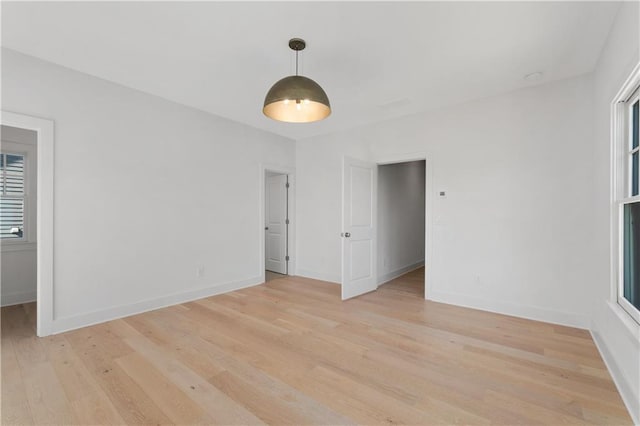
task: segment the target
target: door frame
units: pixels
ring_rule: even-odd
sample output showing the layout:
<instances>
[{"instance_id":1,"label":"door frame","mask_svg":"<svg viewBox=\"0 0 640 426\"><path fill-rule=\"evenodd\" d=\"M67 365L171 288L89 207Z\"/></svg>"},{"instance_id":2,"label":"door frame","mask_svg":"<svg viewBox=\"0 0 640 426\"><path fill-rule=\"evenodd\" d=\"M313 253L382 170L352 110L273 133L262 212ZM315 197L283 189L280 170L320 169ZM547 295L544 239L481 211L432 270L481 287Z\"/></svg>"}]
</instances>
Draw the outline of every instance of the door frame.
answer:
<instances>
[{"instance_id":1,"label":"door frame","mask_svg":"<svg viewBox=\"0 0 640 426\"><path fill-rule=\"evenodd\" d=\"M36 239L37 249L37 325L36 334L41 337L52 334L54 317L53 293L54 289L53 261L54 245L54 122L50 120L1 110L0 124L35 131L37 135L36 143L37 151L37 195L36 200L37 208L37 235Z\"/></svg>"},{"instance_id":2,"label":"door frame","mask_svg":"<svg viewBox=\"0 0 640 426\"><path fill-rule=\"evenodd\" d=\"M265 220L264 224L265 234L265 274L271 271L279 274L288 275L289 264L288 255L288 239L289 229L288 206L289 202L288 197L288 174L275 173L270 171L265 171ZM267 245L266 237L272 235L274 223L270 214L272 206L280 211L284 210L283 216L279 216L278 227L278 249L279 257L277 261L270 257L267 252L271 245ZM276 207L273 197L281 204ZM280 198L281 194L284 197ZM283 243L285 247L282 247Z\"/></svg>"},{"instance_id":3,"label":"door frame","mask_svg":"<svg viewBox=\"0 0 640 426\"><path fill-rule=\"evenodd\" d=\"M383 165L403 163L414 161L425 161L425 259L425 271L424 294L425 299L430 300L431 290L435 288L433 280L434 274L433 252L434 248L433 241L433 211L434 191L433 178L434 174L433 169L433 155L423 151L417 152L375 157L373 161L379 166ZM378 237L378 233L376 231L376 241Z\"/></svg>"},{"instance_id":4,"label":"door frame","mask_svg":"<svg viewBox=\"0 0 640 426\"><path fill-rule=\"evenodd\" d=\"M265 270L265 234L264 229L266 217L266 213L265 204L266 200L265 181L266 173L269 172L288 175L289 188L288 195L288 212L289 224L287 232L287 238L288 252L290 259L287 268L287 275L291 276L295 275L296 269L295 232L296 225L295 208L295 168L280 165L270 164L260 164L259 188L259 235L260 249L259 251L260 259L259 263L262 282L265 282L266 275Z\"/></svg>"}]
</instances>

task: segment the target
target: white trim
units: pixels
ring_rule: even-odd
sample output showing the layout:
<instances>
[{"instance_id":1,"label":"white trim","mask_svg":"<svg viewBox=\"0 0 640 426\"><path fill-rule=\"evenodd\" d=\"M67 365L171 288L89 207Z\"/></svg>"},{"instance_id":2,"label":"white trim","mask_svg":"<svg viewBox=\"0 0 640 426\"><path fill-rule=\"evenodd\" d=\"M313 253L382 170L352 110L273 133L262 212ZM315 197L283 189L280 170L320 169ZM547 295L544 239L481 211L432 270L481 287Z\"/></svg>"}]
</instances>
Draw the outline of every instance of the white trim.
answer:
<instances>
[{"instance_id":1,"label":"white trim","mask_svg":"<svg viewBox=\"0 0 640 426\"><path fill-rule=\"evenodd\" d=\"M377 283L378 287L387 283L403 275L420 268L425 266L425 261L420 261L400 268L393 271L385 274L381 276L378 276L378 281Z\"/></svg>"},{"instance_id":2,"label":"white trim","mask_svg":"<svg viewBox=\"0 0 640 426\"><path fill-rule=\"evenodd\" d=\"M610 236L611 248L610 257L611 267L610 300L620 305L630 317L640 324L640 311L624 299L624 279L623 236L624 230L623 205L638 201L638 196L629 196L631 185L629 138L628 108L629 102L634 102L640 93L636 93L640 85L640 62L634 68L629 77L611 102L611 118L610 163L611 167L610 188L611 193L610 200L611 204L610 217ZM624 187L621 187L620 183L624 181ZM621 171L620 166L626 164Z\"/></svg>"},{"instance_id":3,"label":"white trim","mask_svg":"<svg viewBox=\"0 0 640 426\"><path fill-rule=\"evenodd\" d=\"M112 307L102 310L66 317L56 318L53 323L53 333L56 334L133 315L183 303L262 284L265 281L259 276L243 280L225 283L167 295L151 299L141 301L131 304Z\"/></svg>"},{"instance_id":4,"label":"white trim","mask_svg":"<svg viewBox=\"0 0 640 426\"><path fill-rule=\"evenodd\" d=\"M378 166L380 165L400 163L425 160L425 259L424 264L426 265L425 272L424 294L425 299L430 300L431 298L432 289L435 288L433 278L435 275L433 271L433 253L434 249L432 235L433 237L434 193L434 158L433 154L422 151L400 154L396 154L388 156L384 156L374 159Z\"/></svg>"},{"instance_id":5,"label":"white trim","mask_svg":"<svg viewBox=\"0 0 640 426\"><path fill-rule=\"evenodd\" d=\"M619 193L618 185L619 177L619 160L617 157L618 153L616 142L620 133L624 128L619 112L621 106L617 100L620 95L619 93L611 103L610 116L610 140L609 144L610 166L611 172L609 186L609 200L610 204L609 219L609 245L610 249L609 256L610 271L609 286L609 301L616 301L618 293L618 281L619 269L617 265L618 261L618 252L620 248L618 244L619 238L619 214L620 209L618 205Z\"/></svg>"},{"instance_id":6,"label":"white trim","mask_svg":"<svg viewBox=\"0 0 640 426\"><path fill-rule=\"evenodd\" d=\"M611 376L622 399L635 425L640 425L640 402L634 394L633 389L629 384L624 374L619 368L612 353L609 351L608 347L600 335L594 330L590 331L593 340Z\"/></svg>"},{"instance_id":7,"label":"white trim","mask_svg":"<svg viewBox=\"0 0 640 426\"><path fill-rule=\"evenodd\" d=\"M2 307L15 305L19 304L35 302L37 299L37 291L28 291L24 292L14 292L16 293L3 294L1 298L1 305Z\"/></svg>"},{"instance_id":8,"label":"white trim","mask_svg":"<svg viewBox=\"0 0 640 426\"><path fill-rule=\"evenodd\" d=\"M611 101L610 108L610 141L609 145L610 165L611 172L609 185L610 219L610 250L609 254L610 258L609 297L606 302L609 317L605 321L610 329L607 335L602 335L594 331L598 328L594 322L592 329L592 336L625 404L629 411L635 424L640 424L640 399L633 386L629 384L628 378L616 360L616 355L606 343L612 338L614 342L622 336L629 339L633 345L640 345L640 325L632 317L618 302L622 273L620 255L622 251L622 210L621 205L634 199L636 197L628 197L628 187L621 187L620 182L628 183L625 175L621 173L620 167L625 159L623 156L628 152L628 146L624 145L627 140L627 131L624 110L625 102L633 96L634 91L640 84L640 61L634 67L619 91Z\"/></svg>"},{"instance_id":9,"label":"white trim","mask_svg":"<svg viewBox=\"0 0 640 426\"><path fill-rule=\"evenodd\" d=\"M289 179L288 206L289 225L288 230L288 249L290 258L287 270L290 276L297 274L296 265L297 258L296 253L295 237L296 221L295 209L296 203L295 192L296 194L295 168L281 165L262 163L259 168L260 172L259 179L259 219L259 245L260 243L259 257L260 273L262 277L262 282L265 282L265 234L264 230L265 222L265 201L266 197L265 190L265 178L266 172L271 172L288 175Z\"/></svg>"},{"instance_id":10,"label":"white trim","mask_svg":"<svg viewBox=\"0 0 640 426\"><path fill-rule=\"evenodd\" d=\"M640 310L630 303L623 295L623 289L621 289L617 299L617 303L620 308L625 312L635 321L638 326L640 326Z\"/></svg>"},{"instance_id":11,"label":"white trim","mask_svg":"<svg viewBox=\"0 0 640 426\"><path fill-rule=\"evenodd\" d=\"M632 171L633 163L633 155L639 151L640 151L640 146L633 148L631 147L632 143L633 131L631 117L633 109L633 104L639 101L640 92L638 92L638 88L636 88L636 93L629 98L624 104L626 107L626 111L624 111L624 116L625 120L624 125L626 130L624 143L628 152L627 165L627 187L625 192L625 196L629 196L633 187L633 175ZM637 177L638 181L634 183L640 187L640 172ZM616 113L620 113L620 109L618 109Z\"/></svg>"},{"instance_id":12,"label":"white trim","mask_svg":"<svg viewBox=\"0 0 640 426\"><path fill-rule=\"evenodd\" d=\"M49 336L53 332L54 309L53 301L54 285L53 276L54 216L54 121L11 112L1 111L0 124L25 129L32 130L37 133L37 268L37 336Z\"/></svg>"},{"instance_id":13,"label":"white trim","mask_svg":"<svg viewBox=\"0 0 640 426\"><path fill-rule=\"evenodd\" d=\"M341 275L330 274L302 269L298 269L295 275L298 276L326 282L328 283L341 285Z\"/></svg>"},{"instance_id":14,"label":"white trim","mask_svg":"<svg viewBox=\"0 0 640 426\"><path fill-rule=\"evenodd\" d=\"M536 306L525 305L488 299L457 293L434 292L430 295L429 299L437 302L497 313L511 316L584 329L589 329L590 325L590 320L589 316L582 314L554 310Z\"/></svg>"},{"instance_id":15,"label":"white trim","mask_svg":"<svg viewBox=\"0 0 640 426\"><path fill-rule=\"evenodd\" d=\"M403 163L409 162L426 160L428 156L429 157L433 157L425 152L416 152L400 154L395 154L383 157L374 162L379 165L383 165Z\"/></svg>"},{"instance_id":16,"label":"white trim","mask_svg":"<svg viewBox=\"0 0 640 426\"><path fill-rule=\"evenodd\" d=\"M636 85L640 84L640 63L638 63L631 72L629 76L613 99L611 104L615 104L621 102L625 102L631 99L637 89Z\"/></svg>"},{"instance_id":17,"label":"white trim","mask_svg":"<svg viewBox=\"0 0 640 426\"><path fill-rule=\"evenodd\" d=\"M607 301L606 305L608 309L622 325L619 329L624 331L622 334L634 345L640 350L640 325L631 318L628 314L619 304L614 301ZM596 327L592 327L592 329L596 329Z\"/></svg>"}]
</instances>

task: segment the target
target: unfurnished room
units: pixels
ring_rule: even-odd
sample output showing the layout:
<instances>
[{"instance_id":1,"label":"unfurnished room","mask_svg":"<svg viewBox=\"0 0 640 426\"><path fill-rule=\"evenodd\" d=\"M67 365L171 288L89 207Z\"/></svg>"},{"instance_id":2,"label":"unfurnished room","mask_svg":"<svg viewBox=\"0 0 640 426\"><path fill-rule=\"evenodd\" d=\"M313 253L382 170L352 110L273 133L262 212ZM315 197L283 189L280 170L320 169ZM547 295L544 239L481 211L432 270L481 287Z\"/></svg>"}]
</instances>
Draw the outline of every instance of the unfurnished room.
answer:
<instances>
[{"instance_id":1,"label":"unfurnished room","mask_svg":"<svg viewBox=\"0 0 640 426\"><path fill-rule=\"evenodd\" d=\"M378 425L535 425L640 425L640 0L626 1L352 1L139 1L0 1L0 280L1 330L0 423L4 425Z\"/></svg>"}]
</instances>

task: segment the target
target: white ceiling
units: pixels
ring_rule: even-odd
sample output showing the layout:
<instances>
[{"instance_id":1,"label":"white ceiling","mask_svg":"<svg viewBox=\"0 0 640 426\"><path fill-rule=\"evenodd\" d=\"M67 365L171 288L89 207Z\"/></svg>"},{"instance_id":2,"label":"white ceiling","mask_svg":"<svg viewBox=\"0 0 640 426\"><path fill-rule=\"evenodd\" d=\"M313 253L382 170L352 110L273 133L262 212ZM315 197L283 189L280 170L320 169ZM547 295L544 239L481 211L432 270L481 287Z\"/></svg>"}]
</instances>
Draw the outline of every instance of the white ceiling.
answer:
<instances>
[{"instance_id":1,"label":"white ceiling","mask_svg":"<svg viewBox=\"0 0 640 426\"><path fill-rule=\"evenodd\" d=\"M294 139L299 139L487 96L577 75L592 71L620 4L609 2L435 2L421 3L337 2L239 2L148 2L132 3L118 2L18 3L2 2L2 46ZM317 81L327 92L334 112L323 122L307 124L276 123L261 114L265 93L275 81L294 72L294 56L286 44L294 36L307 39L307 48L301 55L301 73ZM526 82L522 76L537 71L545 72L542 81Z\"/></svg>"}]
</instances>

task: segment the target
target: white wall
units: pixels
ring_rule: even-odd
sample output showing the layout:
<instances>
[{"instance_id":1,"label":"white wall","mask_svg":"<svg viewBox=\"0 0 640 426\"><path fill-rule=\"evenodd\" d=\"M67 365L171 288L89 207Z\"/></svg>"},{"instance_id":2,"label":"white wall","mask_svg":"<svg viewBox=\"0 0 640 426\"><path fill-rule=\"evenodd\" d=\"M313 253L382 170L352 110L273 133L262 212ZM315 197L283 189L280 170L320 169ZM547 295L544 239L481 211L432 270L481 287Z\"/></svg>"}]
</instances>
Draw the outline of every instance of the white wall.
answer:
<instances>
[{"instance_id":1,"label":"white wall","mask_svg":"<svg viewBox=\"0 0 640 426\"><path fill-rule=\"evenodd\" d=\"M342 162L343 154L362 159L369 159L369 149L365 142L357 138L344 142L345 135L341 133L308 140L298 141L296 145L296 167L301 167L305 170L297 170L296 211L298 222L296 229L296 253L298 258L295 274L332 282L341 282L341 246L342 182Z\"/></svg>"},{"instance_id":2,"label":"white wall","mask_svg":"<svg viewBox=\"0 0 640 426\"><path fill-rule=\"evenodd\" d=\"M296 149L298 177L298 274L340 281L341 159L343 155L375 161L406 153L427 152L433 169L426 174L433 177L434 191L446 190L446 199L433 198L433 255L428 297L436 300L586 328L590 325L589 317L592 292L584 286L591 281L592 243L592 151L588 149L592 134L592 81L588 75L431 112L407 117L341 133L299 141Z\"/></svg>"},{"instance_id":3,"label":"white wall","mask_svg":"<svg viewBox=\"0 0 640 426\"><path fill-rule=\"evenodd\" d=\"M425 254L425 161L415 161L411 162L382 165L378 167L378 225L377 229L378 247L378 285L387 282L415 268L424 264Z\"/></svg>"},{"instance_id":4,"label":"white wall","mask_svg":"<svg viewBox=\"0 0 640 426\"><path fill-rule=\"evenodd\" d=\"M25 205L25 225L24 232L25 240L20 242L2 240L0 259L0 295L1 305L5 306L36 301L37 278L36 252L37 248L36 200L37 188L36 176L37 162L37 134L33 131L6 126L1 126L2 150L10 152L20 152L26 154L26 173L27 197Z\"/></svg>"},{"instance_id":5,"label":"white wall","mask_svg":"<svg viewBox=\"0 0 640 426\"><path fill-rule=\"evenodd\" d=\"M32 302L36 300L36 277L37 273L36 262L36 251L35 247L18 247L8 250L2 250L1 269L1 283L2 289L1 294L2 306L8 306L23 303Z\"/></svg>"},{"instance_id":6,"label":"white wall","mask_svg":"<svg viewBox=\"0 0 640 426\"><path fill-rule=\"evenodd\" d=\"M292 167L295 159L295 142L283 138L8 50L2 49L2 110L53 119L55 123L54 332L65 329L259 282L262 274L260 236L263 231L260 202L261 162ZM204 277L197 278L197 266L204 266Z\"/></svg>"},{"instance_id":7,"label":"white wall","mask_svg":"<svg viewBox=\"0 0 640 426\"><path fill-rule=\"evenodd\" d=\"M610 235L611 192L610 117L612 100L640 59L640 4L636 2L624 2L620 9L600 58L594 74L594 142L592 154L594 158L593 180L594 202L591 208L594 213L595 222L592 228L594 247L594 268L592 281L595 288L591 329L600 349L636 423L640 425L640 328L615 302L615 296L612 292L613 285L610 257L611 250Z\"/></svg>"}]
</instances>

